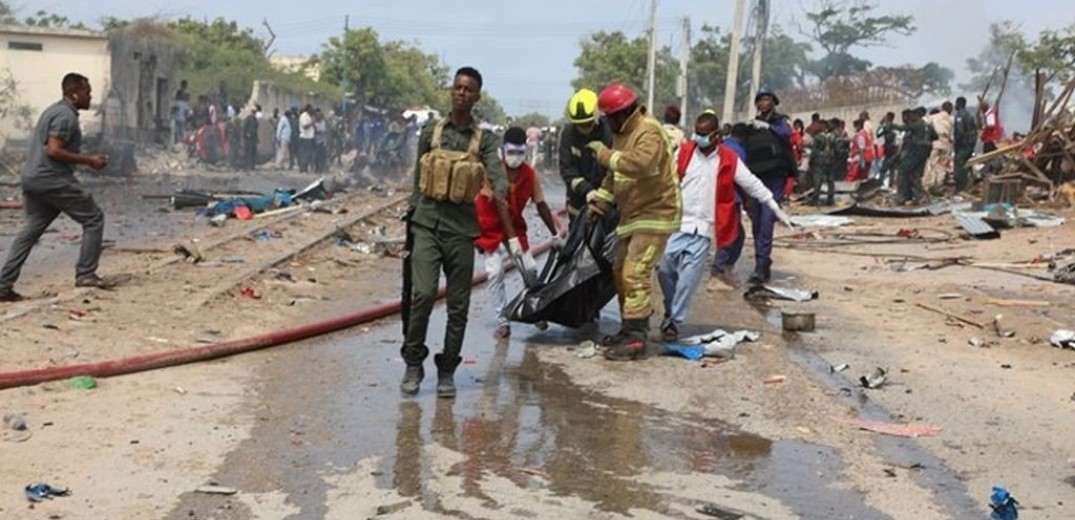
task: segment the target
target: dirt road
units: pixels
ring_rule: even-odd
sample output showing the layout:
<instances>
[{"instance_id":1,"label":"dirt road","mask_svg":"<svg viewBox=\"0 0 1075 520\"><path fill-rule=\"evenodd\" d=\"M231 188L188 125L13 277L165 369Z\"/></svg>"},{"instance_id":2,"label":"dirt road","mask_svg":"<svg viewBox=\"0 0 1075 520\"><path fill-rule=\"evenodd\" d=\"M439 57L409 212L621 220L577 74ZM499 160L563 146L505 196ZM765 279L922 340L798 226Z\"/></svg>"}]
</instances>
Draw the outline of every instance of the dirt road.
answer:
<instances>
[{"instance_id":1,"label":"dirt road","mask_svg":"<svg viewBox=\"0 0 1075 520\"><path fill-rule=\"evenodd\" d=\"M0 477L0 517L177 519L364 518L389 505L397 518L622 518L713 518L696 511L706 505L768 519L890 518L899 519L984 518L991 485L1007 485L1035 518L1070 518L1072 431L1071 405L1073 355L1040 341L1060 326L1074 328L1073 288L964 266L896 273L877 258L844 253L877 253L937 257L971 256L981 262L1012 263L1075 245L1071 224L1049 230L1015 230L992 242L947 241L845 246L823 253L805 246L777 251L778 283L819 289L822 298L807 304L748 305L739 292L700 292L688 334L720 327L762 331L761 341L742 347L735 359L708 367L667 356L627 365L577 358L570 349L596 332L518 328L508 344L496 344L483 291L476 294L456 402L436 400L428 383L416 400L399 398L398 321L388 320L314 341L209 363L103 380L95 391L78 391L59 383L2 391L3 410L25 412L33 436L23 443L0 442L6 466ZM2 368L19 367L61 338L80 342L78 359L193 343L215 329L222 338L308 320L391 298L398 292L398 260L356 253L333 242L237 282L250 265L205 268L179 263L113 294L88 294L103 320L128 326L115 335L86 333L101 324L70 321L63 306L24 315L19 333L6 333ZM334 226L340 215L314 214L280 224L281 239L244 243L243 255L268 245L270 261ZM902 440L860 430L842 421L855 417L942 427L938 436ZM947 218L891 221L858 219L852 231L892 235L902 227L955 229ZM72 487L73 495L29 508L20 489L35 479ZM817 333L782 335L778 311L791 307L818 313ZM211 268L209 281L181 285L195 290L160 306L156 274L173 283ZM878 366L889 369L889 382L878 390L859 389L856 379ZM381 213L357 230L393 237L392 219ZM917 303L946 310L989 326L955 326ZM986 302L991 298L1047 301L1048 307L1002 307ZM239 491L231 496L197 494L196 487L213 482ZM262 299L239 299L221 286L249 286L263 293ZM997 338L990 322L999 311L1015 338ZM115 310L128 300L142 306L140 318ZM32 325L33 319L62 324L60 330ZM988 349L968 345L972 336L989 343ZM375 211L380 199L353 203ZM829 365L851 364L846 372L830 373ZM738 267L743 278L752 267L748 259ZM784 375L783 383L764 384L773 375ZM169 343L133 338L159 335ZM609 332L613 315L598 324Z\"/></svg>"}]
</instances>

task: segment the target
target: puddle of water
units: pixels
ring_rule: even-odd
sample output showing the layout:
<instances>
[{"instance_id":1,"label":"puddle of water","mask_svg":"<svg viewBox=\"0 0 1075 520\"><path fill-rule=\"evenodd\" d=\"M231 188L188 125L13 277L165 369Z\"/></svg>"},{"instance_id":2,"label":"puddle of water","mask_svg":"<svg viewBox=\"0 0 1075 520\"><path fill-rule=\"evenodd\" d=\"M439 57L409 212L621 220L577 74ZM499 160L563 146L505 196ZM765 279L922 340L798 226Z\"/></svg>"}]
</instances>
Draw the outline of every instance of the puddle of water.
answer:
<instances>
[{"instance_id":1,"label":"puddle of water","mask_svg":"<svg viewBox=\"0 0 1075 520\"><path fill-rule=\"evenodd\" d=\"M471 328L457 382L460 389L457 400L437 400L432 394L436 376L428 375L421 394L415 400L400 397L397 386L404 367L398 359L398 321L386 321L367 334L339 334L320 341L248 356L249 361L264 363L256 425L251 438L229 456L214 480L250 493L283 491L302 512L290 518L321 518L327 513L327 472L350 472L357 462L381 455L381 465L374 474L378 486L418 500L429 512L468 517L442 507L431 480L438 478L422 448L432 442L461 454L463 461L451 467L449 475L462 479L461 493L495 508L497 497L487 495L481 483L488 475L499 475L525 490L538 486L555 495L581 498L603 512L627 514L633 509L671 516L683 516L674 506L683 504L637 478L655 472L722 475L742 483L735 489L770 497L811 518L885 518L867 506L855 492L833 487L842 463L832 450L799 442L777 442L737 431L717 421L667 413L635 402L613 399L575 386L560 368L541 364L532 346L496 344L489 336L488 312L480 290L471 312ZM185 518L189 511L211 511L220 505L202 497L187 496L169 518ZM570 343L575 333L549 331L539 336L555 343ZM431 344L440 344L432 332L443 330L444 310L438 306L431 329ZM536 471L548 477L537 480L527 473ZM527 328L519 325L516 337L524 336Z\"/></svg>"}]
</instances>

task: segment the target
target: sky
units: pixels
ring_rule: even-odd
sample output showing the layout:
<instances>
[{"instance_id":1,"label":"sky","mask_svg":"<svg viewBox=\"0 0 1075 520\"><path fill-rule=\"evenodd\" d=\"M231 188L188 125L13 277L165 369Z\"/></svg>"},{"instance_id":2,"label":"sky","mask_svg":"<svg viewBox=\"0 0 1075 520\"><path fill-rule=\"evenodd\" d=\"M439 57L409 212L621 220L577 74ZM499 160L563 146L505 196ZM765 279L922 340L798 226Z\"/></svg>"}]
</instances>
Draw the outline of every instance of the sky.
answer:
<instances>
[{"instance_id":1,"label":"sky","mask_svg":"<svg viewBox=\"0 0 1075 520\"><path fill-rule=\"evenodd\" d=\"M451 2L436 0L263 0L255 1L221 0L7 0L23 15L44 9L93 26L102 16L129 18L147 16L212 19L222 17L255 29L255 34L268 39L267 22L277 36L273 49L277 55L308 55L318 52L329 37L342 33L345 17L349 17L351 27L372 26L385 38L413 42L428 52L438 54L449 67L474 66L483 72L486 89L500 101L510 115L536 111L557 116L571 93L570 81L577 75L573 62L578 53L580 39L600 30L620 30L630 35L641 35L648 28L649 0L552 0L521 2L478 0ZM1075 23L1075 13L1067 0L877 0L880 12L913 15L920 30L911 37L894 37L888 47L856 50L859 55L879 65L921 64L933 60L956 71L958 80L966 77L965 59L977 55L987 41L989 23L1008 19L1019 23L1027 34L1035 35L1044 28L1059 28ZM671 46L677 56L682 44L682 19L689 15L695 35L702 24L716 25L726 32L731 29L735 0L658 0L658 44ZM804 13L815 8L820 0L771 0L774 23L797 36L795 23L805 21Z\"/></svg>"}]
</instances>

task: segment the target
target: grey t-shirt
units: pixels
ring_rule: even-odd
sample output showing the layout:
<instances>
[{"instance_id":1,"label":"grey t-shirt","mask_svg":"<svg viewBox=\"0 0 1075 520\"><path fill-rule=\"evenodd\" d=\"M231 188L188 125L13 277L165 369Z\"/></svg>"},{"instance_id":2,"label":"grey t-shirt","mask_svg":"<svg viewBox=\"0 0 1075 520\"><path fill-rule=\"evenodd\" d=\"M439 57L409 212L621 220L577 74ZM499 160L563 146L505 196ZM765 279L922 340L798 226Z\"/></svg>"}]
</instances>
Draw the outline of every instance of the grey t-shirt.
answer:
<instances>
[{"instance_id":1,"label":"grey t-shirt","mask_svg":"<svg viewBox=\"0 0 1075 520\"><path fill-rule=\"evenodd\" d=\"M76 182L74 175L74 164L56 161L47 156L47 141L51 138L58 138L65 143L65 149L73 153L81 153L82 133L79 122L78 111L67 100L62 100L47 108L42 114L35 129L22 175L22 188L27 191L44 191L66 186Z\"/></svg>"}]
</instances>

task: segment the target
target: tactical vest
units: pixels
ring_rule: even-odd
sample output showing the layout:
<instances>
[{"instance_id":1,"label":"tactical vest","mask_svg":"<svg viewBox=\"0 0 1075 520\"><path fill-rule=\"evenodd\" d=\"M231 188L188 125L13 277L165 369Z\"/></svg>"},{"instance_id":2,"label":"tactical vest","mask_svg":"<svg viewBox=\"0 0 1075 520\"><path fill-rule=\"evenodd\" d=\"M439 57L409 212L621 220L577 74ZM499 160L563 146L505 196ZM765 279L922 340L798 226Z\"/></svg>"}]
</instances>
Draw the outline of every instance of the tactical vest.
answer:
<instances>
[{"instance_id":1,"label":"tactical vest","mask_svg":"<svg viewBox=\"0 0 1075 520\"><path fill-rule=\"evenodd\" d=\"M746 163L749 169L757 175L762 175L778 173L787 174L794 171L794 158L790 143L776 135L770 129L758 129L752 128L745 141L744 146L747 158Z\"/></svg>"},{"instance_id":2,"label":"tactical vest","mask_svg":"<svg viewBox=\"0 0 1075 520\"><path fill-rule=\"evenodd\" d=\"M431 150L421 157L419 165L419 191L425 196L438 201L448 201L454 203L472 203L485 182L485 168L479 152L482 130L475 128L466 151L447 150L442 148L442 133L447 120L441 120L434 129L431 142Z\"/></svg>"}]
</instances>

